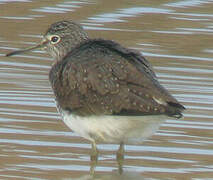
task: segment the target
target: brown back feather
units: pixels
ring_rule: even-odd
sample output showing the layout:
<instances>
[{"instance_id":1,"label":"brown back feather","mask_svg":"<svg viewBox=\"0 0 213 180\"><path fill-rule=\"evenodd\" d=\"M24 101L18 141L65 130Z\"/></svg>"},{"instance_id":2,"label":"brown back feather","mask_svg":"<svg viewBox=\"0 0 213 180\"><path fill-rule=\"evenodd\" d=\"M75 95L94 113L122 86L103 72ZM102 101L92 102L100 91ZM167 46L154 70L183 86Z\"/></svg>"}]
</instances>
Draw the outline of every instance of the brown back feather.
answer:
<instances>
[{"instance_id":1,"label":"brown back feather","mask_svg":"<svg viewBox=\"0 0 213 180\"><path fill-rule=\"evenodd\" d=\"M74 113L84 116L89 115L150 115L165 114L172 116L181 117L181 112L185 109L165 88L160 85L152 68L148 61L140 54L132 50L123 47L113 41L98 39L89 40L81 44L70 52L64 59L56 63L52 68L50 72L49 77L51 83L59 105L63 109L68 109Z\"/></svg>"}]
</instances>

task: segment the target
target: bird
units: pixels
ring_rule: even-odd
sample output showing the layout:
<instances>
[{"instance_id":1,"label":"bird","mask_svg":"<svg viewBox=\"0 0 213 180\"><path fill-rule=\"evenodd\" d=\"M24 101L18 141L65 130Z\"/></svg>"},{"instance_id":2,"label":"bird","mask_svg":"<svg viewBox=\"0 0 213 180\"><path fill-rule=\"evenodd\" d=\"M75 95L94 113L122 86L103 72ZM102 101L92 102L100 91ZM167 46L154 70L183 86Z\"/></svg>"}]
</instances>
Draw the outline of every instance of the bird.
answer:
<instances>
[{"instance_id":1,"label":"bird","mask_svg":"<svg viewBox=\"0 0 213 180\"><path fill-rule=\"evenodd\" d=\"M139 51L127 48L114 41L100 38L90 38L88 34L81 25L70 20L64 20L53 23L49 26L40 43L32 47L21 50L16 50L5 55L10 56L26 52L40 48L46 50L48 54L52 56L54 60L51 68L49 72L49 79L55 98L57 108L64 122L71 130L90 141L92 145L91 160L97 160L99 153L97 147L97 143L114 143L120 145L116 154L117 159L122 159L124 155L124 144L142 142L154 134L162 123L169 117L177 118L181 118L185 108L176 98L171 95L167 89L160 84L151 64Z\"/></svg>"}]
</instances>

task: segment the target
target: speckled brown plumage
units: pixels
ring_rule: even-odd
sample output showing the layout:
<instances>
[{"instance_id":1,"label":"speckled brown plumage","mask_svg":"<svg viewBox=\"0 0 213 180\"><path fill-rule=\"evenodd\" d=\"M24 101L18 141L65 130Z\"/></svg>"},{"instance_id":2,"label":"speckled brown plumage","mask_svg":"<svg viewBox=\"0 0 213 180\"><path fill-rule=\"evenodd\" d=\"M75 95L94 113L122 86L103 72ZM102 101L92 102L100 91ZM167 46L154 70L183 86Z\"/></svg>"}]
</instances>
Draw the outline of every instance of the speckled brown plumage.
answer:
<instances>
[{"instance_id":1,"label":"speckled brown plumage","mask_svg":"<svg viewBox=\"0 0 213 180\"><path fill-rule=\"evenodd\" d=\"M54 64L50 72L49 77L53 89L60 107L78 115L84 116L91 115L150 115L165 114L172 116L181 117L181 112L184 108L177 100L170 95L167 90L160 85L151 66L145 58L138 53L123 47L113 41L98 39L94 39L83 42L66 55L64 59Z\"/></svg>"},{"instance_id":2,"label":"speckled brown plumage","mask_svg":"<svg viewBox=\"0 0 213 180\"><path fill-rule=\"evenodd\" d=\"M49 79L56 98L57 106L64 122L70 129L92 142L92 147L91 160L97 160L98 155L98 151L96 147L96 142L119 143L120 147L117 153L117 159L123 159L124 143L131 143L140 142L151 136L159 127L162 122L169 116L180 118L184 109L185 109L164 87L160 85L154 72L148 61L139 53L123 47L117 43L108 40L98 39L90 39L81 26L71 21L60 21L51 25L46 32L40 44L26 49L9 53L5 56L10 56L39 48L44 48L54 58L54 62L49 74Z\"/></svg>"}]
</instances>

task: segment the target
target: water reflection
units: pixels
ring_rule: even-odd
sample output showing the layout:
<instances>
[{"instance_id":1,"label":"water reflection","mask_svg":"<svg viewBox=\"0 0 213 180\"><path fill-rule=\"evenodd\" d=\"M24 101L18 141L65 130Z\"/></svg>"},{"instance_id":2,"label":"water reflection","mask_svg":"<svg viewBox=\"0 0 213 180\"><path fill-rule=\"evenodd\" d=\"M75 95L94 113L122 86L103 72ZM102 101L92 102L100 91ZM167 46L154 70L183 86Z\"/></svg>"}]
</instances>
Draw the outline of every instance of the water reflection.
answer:
<instances>
[{"instance_id":1,"label":"water reflection","mask_svg":"<svg viewBox=\"0 0 213 180\"><path fill-rule=\"evenodd\" d=\"M175 7L180 8L184 8L196 6L200 6L204 4L210 3L212 1L210 0L204 0L206 1L198 0L185 0L183 1L173 2L165 4L167 6Z\"/></svg>"},{"instance_id":2,"label":"water reflection","mask_svg":"<svg viewBox=\"0 0 213 180\"><path fill-rule=\"evenodd\" d=\"M156 13L159 14L166 14L174 11L171 10L158 8L153 8L147 7L149 8L141 7L132 7L134 8L120 9L116 11L118 12L114 13L106 13L98 15L97 15L94 17L90 17L88 18L89 22L93 23L93 22L97 23L101 23L118 22L125 22L124 18L133 17L135 17L142 14Z\"/></svg>"},{"instance_id":3,"label":"water reflection","mask_svg":"<svg viewBox=\"0 0 213 180\"><path fill-rule=\"evenodd\" d=\"M132 180L130 179L135 180L141 180L145 179L141 174L137 172L133 172L129 171L128 173L128 171L121 174L120 173L116 171L111 171L113 172L108 172L108 174L104 174L104 175L102 174L84 175L80 177L76 178L63 178L60 180Z\"/></svg>"},{"instance_id":4,"label":"water reflection","mask_svg":"<svg viewBox=\"0 0 213 180\"><path fill-rule=\"evenodd\" d=\"M89 4L89 0L88 2L86 1L64 1L64 2L56 4L55 6L49 6L41 7L37 9L32 9L32 11L44 13L60 13L58 14L63 13L67 13L73 11L75 11L75 9L80 8L84 4Z\"/></svg>"},{"instance_id":5,"label":"water reflection","mask_svg":"<svg viewBox=\"0 0 213 180\"><path fill-rule=\"evenodd\" d=\"M1 4L5 3L18 2L33 2L30 0L0 0L0 4L3 3Z\"/></svg>"}]
</instances>

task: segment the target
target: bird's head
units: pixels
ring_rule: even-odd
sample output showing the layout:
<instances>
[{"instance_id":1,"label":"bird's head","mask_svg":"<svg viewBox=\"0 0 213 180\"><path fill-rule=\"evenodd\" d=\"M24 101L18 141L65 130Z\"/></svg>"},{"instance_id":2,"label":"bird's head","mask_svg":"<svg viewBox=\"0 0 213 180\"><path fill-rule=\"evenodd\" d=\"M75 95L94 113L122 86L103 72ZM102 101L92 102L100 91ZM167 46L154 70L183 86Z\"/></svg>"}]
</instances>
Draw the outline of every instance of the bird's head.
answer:
<instances>
[{"instance_id":1,"label":"bird's head","mask_svg":"<svg viewBox=\"0 0 213 180\"><path fill-rule=\"evenodd\" d=\"M45 49L49 54L57 60L61 59L78 44L88 39L88 36L81 26L71 21L60 21L51 25L45 33L41 42L35 46L26 49L14 51L7 54L6 56L10 56L22 53L36 49L41 48L41 49Z\"/></svg>"}]
</instances>

